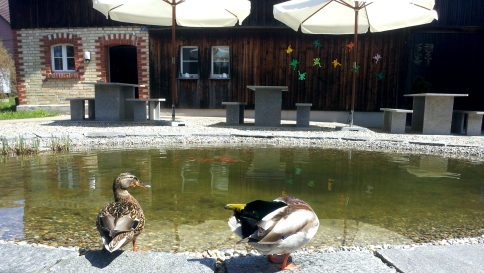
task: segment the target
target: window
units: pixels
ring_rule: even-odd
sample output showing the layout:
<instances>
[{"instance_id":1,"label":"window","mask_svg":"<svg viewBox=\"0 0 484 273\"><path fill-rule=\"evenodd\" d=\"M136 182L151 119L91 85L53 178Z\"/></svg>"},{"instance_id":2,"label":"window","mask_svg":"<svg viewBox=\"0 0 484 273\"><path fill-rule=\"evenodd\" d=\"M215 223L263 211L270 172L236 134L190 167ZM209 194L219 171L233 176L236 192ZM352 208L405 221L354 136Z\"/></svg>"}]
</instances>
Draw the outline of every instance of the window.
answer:
<instances>
[{"instance_id":1,"label":"window","mask_svg":"<svg viewBox=\"0 0 484 273\"><path fill-rule=\"evenodd\" d=\"M227 46L213 46L212 49L212 77L216 78L220 78L229 77L230 73L230 68L229 70L230 64L230 56L229 47Z\"/></svg>"},{"instance_id":2,"label":"window","mask_svg":"<svg viewBox=\"0 0 484 273\"><path fill-rule=\"evenodd\" d=\"M75 71L74 52L74 46L69 44L64 44L60 45L56 45L52 46L51 52L52 60L52 72L71 72Z\"/></svg>"},{"instance_id":3,"label":"window","mask_svg":"<svg viewBox=\"0 0 484 273\"><path fill-rule=\"evenodd\" d=\"M198 77L198 66L199 68L198 61L198 47L194 46L182 46L181 49L181 70L182 77L186 77L187 73L189 77Z\"/></svg>"}]
</instances>

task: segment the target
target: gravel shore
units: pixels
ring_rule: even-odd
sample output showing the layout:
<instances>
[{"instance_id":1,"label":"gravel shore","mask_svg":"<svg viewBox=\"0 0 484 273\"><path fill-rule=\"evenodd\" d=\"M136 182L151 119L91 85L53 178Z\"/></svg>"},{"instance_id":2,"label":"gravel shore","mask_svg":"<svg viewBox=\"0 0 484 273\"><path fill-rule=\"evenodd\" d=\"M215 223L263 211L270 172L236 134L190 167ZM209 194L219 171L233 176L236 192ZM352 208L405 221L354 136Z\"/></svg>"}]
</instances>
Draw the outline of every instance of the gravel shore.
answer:
<instances>
[{"instance_id":1,"label":"gravel shore","mask_svg":"<svg viewBox=\"0 0 484 273\"><path fill-rule=\"evenodd\" d=\"M454 158L462 158L480 161L484 160L484 135L478 136L452 135L423 135L419 133L391 134L384 132L378 128L363 128L357 131L347 131L338 129L346 124L327 122L311 122L310 127L300 128L295 126L295 121L283 121L281 127L257 127L253 125L253 120L245 119L246 124L239 126L225 126L225 118L215 117L178 117L176 121L181 121L184 126L171 126L170 117L162 117L166 122L157 123L111 122L71 122L69 115L50 118L0 121L0 138L5 138L11 142L20 137L26 140L39 139L42 148L47 149L52 143L52 137L60 138L69 136L72 149L97 149L119 147L154 146L162 144L169 145L237 145L268 144L288 146L310 146L337 149L351 149L412 154L432 154Z\"/></svg>"}]
</instances>

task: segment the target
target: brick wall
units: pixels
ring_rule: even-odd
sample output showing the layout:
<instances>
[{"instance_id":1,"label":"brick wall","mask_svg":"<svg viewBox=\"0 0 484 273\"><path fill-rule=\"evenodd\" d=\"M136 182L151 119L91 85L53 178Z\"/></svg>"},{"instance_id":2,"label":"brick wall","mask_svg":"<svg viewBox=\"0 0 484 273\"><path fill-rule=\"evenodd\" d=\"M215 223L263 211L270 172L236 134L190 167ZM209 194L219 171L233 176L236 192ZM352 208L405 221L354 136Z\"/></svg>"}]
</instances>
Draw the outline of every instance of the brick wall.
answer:
<instances>
[{"instance_id":1,"label":"brick wall","mask_svg":"<svg viewBox=\"0 0 484 273\"><path fill-rule=\"evenodd\" d=\"M138 83L146 86L139 88L139 98L149 98L149 47L148 35L146 31L142 32L137 28L118 28L93 28L71 29L30 29L14 30L14 57L17 73L17 83L20 105L37 105L68 104L68 102L59 100L66 97L94 97L94 86L81 84L82 81L96 81L100 79L107 81L108 57L109 47L119 45L135 45L137 49L138 75ZM51 46L60 43L74 44L75 64L75 73L53 73L51 66ZM86 50L92 54L90 63L84 63L83 54Z\"/></svg>"}]
</instances>

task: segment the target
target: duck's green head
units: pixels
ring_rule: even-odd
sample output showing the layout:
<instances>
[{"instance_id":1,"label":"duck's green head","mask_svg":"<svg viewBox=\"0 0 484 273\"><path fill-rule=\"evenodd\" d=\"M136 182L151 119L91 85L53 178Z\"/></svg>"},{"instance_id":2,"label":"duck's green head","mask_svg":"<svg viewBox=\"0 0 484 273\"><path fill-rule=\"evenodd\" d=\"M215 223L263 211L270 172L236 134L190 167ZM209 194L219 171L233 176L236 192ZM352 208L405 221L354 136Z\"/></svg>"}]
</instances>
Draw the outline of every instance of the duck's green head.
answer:
<instances>
[{"instance_id":1,"label":"duck's green head","mask_svg":"<svg viewBox=\"0 0 484 273\"><path fill-rule=\"evenodd\" d=\"M233 210L236 215L242 215L253 219L260 220L273 211L279 208L286 206L286 203L282 202L266 201L260 200L256 200L246 204L227 204L224 209Z\"/></svg>"},{"instance_id":2,"label":"duck's green head","mask_svg":"<svg viewBox=\"0 0 484 273\"><path fill-rule=\"evenodd\" d=\"M286 206L287 204L283 202L267 201L260 200L256 200L246 204L243 211L243 214L250 217L255 219L260 220L270 213L279 208Z\"/></svg>"}]
</instances>

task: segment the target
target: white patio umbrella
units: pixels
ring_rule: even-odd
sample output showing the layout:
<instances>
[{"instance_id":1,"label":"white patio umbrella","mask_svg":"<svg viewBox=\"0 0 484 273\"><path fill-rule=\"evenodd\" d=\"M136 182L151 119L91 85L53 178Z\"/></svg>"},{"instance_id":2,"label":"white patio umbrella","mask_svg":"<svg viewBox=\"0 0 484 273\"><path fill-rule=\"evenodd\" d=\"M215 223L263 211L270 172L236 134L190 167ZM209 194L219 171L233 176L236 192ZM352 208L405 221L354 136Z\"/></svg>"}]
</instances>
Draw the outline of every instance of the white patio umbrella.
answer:
<instances>
[{"instance_id":1,"label":"white patio umbrella","mask_svg":"<svg viewBox=\"0 0 484 273\"><path fill-rule=\"evenodd\" d=\"M344 0L293 0L274 5L273 11L275 19L279 20L296 31L301 28L302 33L315 34L354 34L353 63L353 68L356 68L358 37L358 33L366 33L368 29L372 32L379 32L424 24L430 23L437 18L437 13L433 8L435 4L435 0L372 0L366 1ZM352 86L352 96L350 118L350 126L353 126L353 119L355 99L356 79L356 73L353 73Z\"/></svg>"},{"instance_id":2,"label":"white patio umbrella","mask_svg":"<svg viewBox=\"0 0 484 273\"><path fill-rule=\"evenodd\" d=\"M175 25L190 27L226 27L233 26L238 22L239 26L245 18L250 14L251 4L250 0L93 0L93 8L101 12L107 17L117 21L149 25L168 26L172 26L172 46L171 50L172 56L172 101L173 105L172 118L174 120L175 89L176 83L175 44L176 36Z\"/></svg>"}]
</instances>

